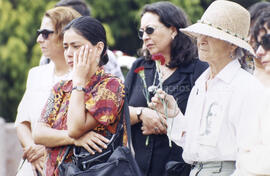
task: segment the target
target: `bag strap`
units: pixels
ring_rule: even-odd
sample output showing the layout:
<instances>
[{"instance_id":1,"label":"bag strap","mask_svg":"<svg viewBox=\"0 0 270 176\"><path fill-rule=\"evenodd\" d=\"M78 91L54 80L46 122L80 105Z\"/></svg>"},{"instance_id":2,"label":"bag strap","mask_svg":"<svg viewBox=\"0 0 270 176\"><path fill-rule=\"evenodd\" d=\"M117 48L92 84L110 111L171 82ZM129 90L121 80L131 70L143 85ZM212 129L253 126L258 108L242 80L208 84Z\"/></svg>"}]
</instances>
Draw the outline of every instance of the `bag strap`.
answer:
<instances>
[{"instance_id":1,"label":"bag strap","mask_svg":"<svg viewBox=\"0 0 270 176\"><path fill-rule=\"evenodd\" d=\"M127 135L128 142L128 146L131 150L133 154L134 152L134 151L131 138L131 129L130 118L130 114L128 105L128 101L127 97L125 97L124 102L124 108L123 106L124 110L124 118L126 122L125 125L126 123Z\"/></svg>"},{"instance_id":2,"label":"bag strap","mask_svg":"<svg viewBox=\"0 0 270 176\"><path fill-rule=\"evenodd\" d=\"M63 163L69 153L73 146L72 145L68 145L68 146L65 152L61 161L58 165L58 167Z\"/></svg>"},{"instance_id":3,"label":"bag strap","mask_svg":"<svg viewBox=\"0 0 270 176\"><path fill-rule=\"evenodd\" d=\"M117 128L117 132L115 133L118 133L119 132L121 128L121 124L126 125L127 132L128 146L131 150L133 154L134 152L134 151L131 138L131 131L130 116L127 98L126 96L124 100L123 111L124 111L123 114L123 118L120 119L120 122ZM61 165L66 158L73 146L71 145L69 145L66 150L61 161L58 166L58 168L60 164ZM124 119L126 123L123 123Z\"/></svg>"}]
</instances>

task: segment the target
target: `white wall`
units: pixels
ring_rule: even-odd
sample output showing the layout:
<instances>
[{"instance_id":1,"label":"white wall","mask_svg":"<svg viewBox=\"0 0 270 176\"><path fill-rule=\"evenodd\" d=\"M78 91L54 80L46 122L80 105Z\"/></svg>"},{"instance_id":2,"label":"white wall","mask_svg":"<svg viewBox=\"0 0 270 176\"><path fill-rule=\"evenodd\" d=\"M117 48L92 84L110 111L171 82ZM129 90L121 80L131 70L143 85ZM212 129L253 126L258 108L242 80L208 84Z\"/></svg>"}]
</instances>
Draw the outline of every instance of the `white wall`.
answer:
<instances>
[{"instance_id":1,"label":"white wall","mask_svg":"<svg viewBox=\"0 0 270 176\"><path fill-rule=\"evenodd\" d=\"M3 176L15 176L19 163L20 159L22 155L22 149L17 137L16 132L14 125L14 123L5 123L5 121L0 116L0 157L1 155L0 164L0 175Z\"/></svg>"}]
</instances>

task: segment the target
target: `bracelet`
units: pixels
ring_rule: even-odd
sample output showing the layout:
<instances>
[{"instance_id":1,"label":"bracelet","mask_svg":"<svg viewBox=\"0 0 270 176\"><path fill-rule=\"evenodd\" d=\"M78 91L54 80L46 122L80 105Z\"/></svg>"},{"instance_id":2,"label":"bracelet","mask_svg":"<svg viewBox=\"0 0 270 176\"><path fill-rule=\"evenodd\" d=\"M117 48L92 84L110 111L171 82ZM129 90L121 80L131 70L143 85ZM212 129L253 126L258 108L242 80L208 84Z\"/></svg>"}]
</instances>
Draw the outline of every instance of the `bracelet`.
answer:
<instances>
[{"instance_id":1,"label":"bracelet","mask_svg":"<svg viewBox=\"0 0 270 176\"><path fill-rule=\"evenodd\" d=\"M74 86L72 89L72 91L75 90L86 92L86 89L84 87L80 86Z\"/></svg>"}]
</instances>

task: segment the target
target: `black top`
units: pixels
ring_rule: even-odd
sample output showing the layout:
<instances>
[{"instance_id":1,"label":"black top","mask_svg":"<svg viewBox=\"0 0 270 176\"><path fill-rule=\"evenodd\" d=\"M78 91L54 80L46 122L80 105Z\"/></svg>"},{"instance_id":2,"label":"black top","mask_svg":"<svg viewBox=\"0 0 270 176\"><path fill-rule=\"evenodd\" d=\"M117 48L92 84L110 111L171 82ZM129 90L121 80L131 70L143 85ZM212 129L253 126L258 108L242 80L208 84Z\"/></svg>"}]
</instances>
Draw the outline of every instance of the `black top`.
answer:
<instances>
[{"instance_id":1,"label":"black top","mask_svg":"<svg viewBox=\"0 0 270 176\"><path fill-rule=\"evenodd\" d=\"M149 144L145 146L146 136L142 134L141 128L142 124L138 123L132 126L132 140L135 152L135 157L141 170L144 175L149 176L165 176L165 166L168 161L183 161L182 156L182 148L178 146L172 141L172 147L169 147L169 143L167 135L149 135ZM181 66L177 68L175 72L168 78L163 82L163 88L167 93L171 95L177 100L178 106L184 114L186 107L188 98L191 90L196 80L201 74L208 66L208 64L197 59L194 59L191 63L185 66ZM140 58L133 63L132 67L128 73L125 81L126 93L128 100L129 105L135 107L147 107L147 103L142 91L143 91L143 87L142 80L138 74L133 71L140 66L144 66L145 76L147 87L153 85L156 69L155 62L151 60L147 60ZM152 94L150 98L153 96Z\"/></svg>"}]
</instances>

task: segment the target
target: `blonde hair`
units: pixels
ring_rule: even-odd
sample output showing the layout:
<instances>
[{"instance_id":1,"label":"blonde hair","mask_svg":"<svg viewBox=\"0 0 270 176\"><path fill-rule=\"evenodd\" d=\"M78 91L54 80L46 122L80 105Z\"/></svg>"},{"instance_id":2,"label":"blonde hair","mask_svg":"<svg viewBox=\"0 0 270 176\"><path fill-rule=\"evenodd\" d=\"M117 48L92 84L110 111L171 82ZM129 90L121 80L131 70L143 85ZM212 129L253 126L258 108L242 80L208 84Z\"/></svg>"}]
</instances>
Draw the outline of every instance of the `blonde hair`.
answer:
<instances>
[{"instance_id":1,"label":"blonde hair","mask_svg":"<svg viewBox=\"0 0 270 176\"><path fill-rule=\"evenodd\" d=\"M47 10L44 16L50 18L54 27L54 31L58 38L61 43L63 39L63 35L62 31L65 26L74 19L79 17L82 15L75 10L69 7L57 7Z\"/></svg>"}]
</instances>

